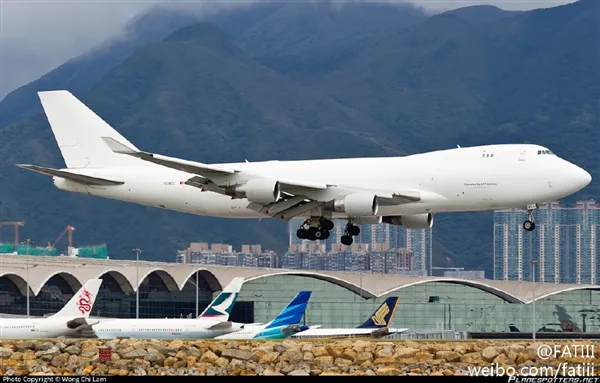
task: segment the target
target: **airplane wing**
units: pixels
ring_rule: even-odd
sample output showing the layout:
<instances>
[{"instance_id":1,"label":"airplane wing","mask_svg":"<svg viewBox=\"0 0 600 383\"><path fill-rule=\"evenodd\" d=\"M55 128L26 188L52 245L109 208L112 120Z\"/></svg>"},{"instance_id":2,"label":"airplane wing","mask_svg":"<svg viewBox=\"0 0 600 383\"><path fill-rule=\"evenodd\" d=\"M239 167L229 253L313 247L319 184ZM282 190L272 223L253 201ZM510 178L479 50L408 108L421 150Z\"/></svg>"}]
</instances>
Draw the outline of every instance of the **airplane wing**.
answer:
<instances>
[{"instance_id":1,"label":"airplane wing","mask_svg":"<svg viewBox=\"0 0 600 383\"><path fill-rule=\"evenodd\" d=\"M90 185L119 185L124 184L124 182L102 178L83 175L68 171L64 170L60 170L33 165L25 164L17 164L18 167L46 175L54 176L63 178L75 181L83 184Z\"/></svg>"},{"instance_id":2,"label":"airplane wing","mask_svg":"<svg viewBox=\"0 0 600 383\"><path fill-rule=\"evenodd\" d=\"M204 191L209 191L226 195L226 187L230 185L233 178L240 176L269 177L263 174L256 174L239 170L226 166L205 164L132 149L110 137L101 137L113 152L139 158L143 160L195 175L187 180L184 184L196 187ZM346 189L324 183L284 178L278 178L270 177L279 182L282 197L279 201L269 204L250 202L247 207L262 214L287 220L311 210L323 203L333 200L332 194L325 192L337 189L343 195ZM393 205L422 201L422 196L419 191L385 192L375 192L379 204L384 205Z\"/></svg>"}]
</instances>

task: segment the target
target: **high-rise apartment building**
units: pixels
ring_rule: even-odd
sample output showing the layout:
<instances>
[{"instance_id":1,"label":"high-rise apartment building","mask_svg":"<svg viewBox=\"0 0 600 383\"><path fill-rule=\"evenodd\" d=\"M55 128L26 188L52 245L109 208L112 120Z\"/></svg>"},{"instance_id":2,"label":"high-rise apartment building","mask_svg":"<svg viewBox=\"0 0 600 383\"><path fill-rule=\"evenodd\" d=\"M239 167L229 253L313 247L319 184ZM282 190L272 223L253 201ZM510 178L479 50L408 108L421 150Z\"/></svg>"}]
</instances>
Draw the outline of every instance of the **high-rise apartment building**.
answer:
<instances>
[{"instance_id":1,"label":"high-rise apartment building","mask_svg":"<svg viewBox=\"0 0 600 383\"><path fill-rule=\"evenodd\" d=\"M354 240L353 245L347 246L340 244L340 239L344 232L346 220L334 220L335 227L330 232L330 237L324 241L310 241L297 238L296 232L302 222L301 218L289 221L289 234L290 252L310 252L309 247L323 244L325 248L319 248L320 252L367 252L379 252L400 251L410 253L411 269L421 275L431 275L432 261L432 229L407 229L401 226L385 224L371 225L359 225L360 233ZM352 268L362 269L364 263L354 260ZM397 268L390 265L391 270ZM345 260L346 265L351 261ZM325 264L333 264L332 261ZM357 266L358 262L362 266ZM337 261L333 262L337 265Z\"/></svg>"},{"instance_id":2,"label":"high-rise apartment building","mask_svg":"<svg viewBox=\"0 0 600 383\"><path fill-rule=\"evenodd\" d=\"M532 260L536 260L536 281L554 283L597 284L598 280L597 250L599 243L600 205L593 201L581 201L573 206L566 207L556 202L544 204L534 213L536 228L531 233L522 229L522 223L528 218L524 209L510 209L495 211L494 216L494 279L532 281Z\"/></svg>"}]
</instances>

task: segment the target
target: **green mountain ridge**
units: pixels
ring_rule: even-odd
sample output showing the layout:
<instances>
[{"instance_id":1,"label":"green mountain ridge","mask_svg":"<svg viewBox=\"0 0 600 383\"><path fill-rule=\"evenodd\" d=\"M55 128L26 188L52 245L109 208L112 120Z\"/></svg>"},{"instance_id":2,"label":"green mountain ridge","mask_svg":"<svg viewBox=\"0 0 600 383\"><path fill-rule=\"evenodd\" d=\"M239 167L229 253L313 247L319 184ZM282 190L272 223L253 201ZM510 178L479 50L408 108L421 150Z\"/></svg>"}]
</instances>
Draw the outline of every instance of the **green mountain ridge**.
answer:
<instances>
[{"instance_id":1,"label":"green mountain ridge","mask_svg":"<svg viewBox=\"0 0 600 383\"><path fill-rule=\"evenodd\" d=\"M178 30L161 42L141 48L108 73L102 81L83 97L82 101L138 146L153 151L184 158L216 162L264 159L303 159L307 149L335 156L376 154L399 155L403 152L387 144L381 124L296 83L253 60L228 41L216 27L201 23ZM10 148L26 142L26 146L17 151L10 151L3 159L3 217L26 215L28 231L46 234L56 218L61 217L74 226L84 227L76 235L96 241L106 239L111 250L119 256L127 254L132 245L138 243L146 249L145 254L154 259L167 259L175 253L174 245L182 247L192 240L235 243L260 243L283 253L285 246L286 226L275 220L220 220L157 210L119 202L66 193L56 190L49 179L15 168L14 163L31 163L61 167L62 161L44 116L40 115L3 129L3 143ZM35 206L35 201L48 201L50 197L54 204ZM18 190L30 190L26 195L19 195ZM87 222L86 217L93 217L93 224ZM224 150L236 146L236 151ZM143 233L156 233L146 237ZM121 236L122 240L109 240ZM164 252L172 253L165 258Z\"/></svg>"}]
</instances>

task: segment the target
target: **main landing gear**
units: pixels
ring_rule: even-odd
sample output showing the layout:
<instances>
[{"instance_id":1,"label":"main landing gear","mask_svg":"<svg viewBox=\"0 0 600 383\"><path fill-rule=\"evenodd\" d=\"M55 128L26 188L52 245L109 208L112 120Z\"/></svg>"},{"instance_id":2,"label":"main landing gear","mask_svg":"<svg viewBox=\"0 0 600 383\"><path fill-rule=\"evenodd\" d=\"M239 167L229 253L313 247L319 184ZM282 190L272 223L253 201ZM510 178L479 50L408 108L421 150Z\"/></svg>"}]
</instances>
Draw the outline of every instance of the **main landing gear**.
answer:
<instances>
[{"instance_id":1,"label":"main landing gear","mask_svg":"<svg viewBox=\"0 0 600 383\"><path fill-rule=\"evenodd\" d=\"M329 219L321 217L322 218L312 218L305 221L297 231L297 237L301 239L307 239L312 241L317 240L325 240L329 238L330 232L334 227L334 223ZM340 239L342 244L349 246L354 242L352 237L360 235L360 228L349 221L345 229L344 234Z\"/></svg>"},{"instance_id":2,"label":"main landing gear","mask_svg":"<svg viewBox=\"0 0 600 383\"><path fill-rule=\"evenodd\" d=\"M351 237L358 236L360 233L360 229L359 227L354 225L350 222L346 225L345 234L340 238L342 244L345 245L350 246L353 242L353 238Z\"/></svg>"},{"instance_id":3,"label":"main landing gear","mask_svg":"<svg viewBox=\"0 0 600 383\"><path fill-rule=\"evenodd\" d=\"M313 219L307 219L301 226L297 231L297 237L301 239L307 239L312 241L317 240L326 240L330 235L330 230L334 229L334 224L331 220L324 218Z\"/></svg>"},{"instance_id":4,"label":"main landing gear","mask_svg":"<svg viewBox=\"0 0 600 383\"><path fill-rule=\"evenodd\" d=\"M523 229L527 231L532 231L535 229L535 225L534 220L533 211L538 209L538 205L536 204L532 204L534 205L528 205L527 208L528 220L526 220L523 224Z\"/></svg>"}]
</instances>

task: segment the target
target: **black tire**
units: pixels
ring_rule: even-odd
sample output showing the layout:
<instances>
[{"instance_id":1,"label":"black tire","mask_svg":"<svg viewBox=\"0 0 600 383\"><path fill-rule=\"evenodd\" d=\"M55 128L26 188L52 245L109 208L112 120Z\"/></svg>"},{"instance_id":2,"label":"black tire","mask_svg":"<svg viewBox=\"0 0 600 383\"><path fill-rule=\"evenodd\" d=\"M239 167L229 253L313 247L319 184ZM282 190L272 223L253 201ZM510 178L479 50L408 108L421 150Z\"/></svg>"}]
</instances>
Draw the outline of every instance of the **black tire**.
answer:
<instances>
[{"instance_id":1,"label":"black tire","mask_svg":"<svg viewBox=\"0 0 600 383\"><path fill-rule=\"evenodd\" d=\"M341 237L341 243L344 245L349 246L353 243L353 239L352 237L348 235L345 235Z\"/></svg>"},{"instance_id":2,"label":"black tire","mask_svg":"<svg viewBox=\"0 0 600 383\"><path fill-rule=\"evenodd\" d=\"M307 230L301 228L297 230L297 237L300 239L306 239L307 237Z\"/></svg>"},{"instance_id":3,"label":"black tire","mask_svg":"<svg viewBox=\"0 0 600 383\"><path fill-rule=\"evenodd\" d=\"M322 228L327 231L329 231L333 229L334 228L334 224L333 221L329 220L323 220L321 223Z\"/></svg>"},{"instance_id":4,"label":"black tire","mask_svg":"<svg viewBox=\"0 0 600 383\"><path fill-rule=\"evenodd\" d=\"M313 241L318 239L316 235L317 231L318 233L318 228L314 227L310 227L307 231L307 239Z\"/></svg>"},{"instance_id":5,"label":"black tire","mask_svg":"<svg viewBox=\"0 0 600 383\"><path fill-rule=\"evenodd\" d=\"M348 231L349 235L354 236L358 236L360 233L360 227L353 225L348 227Z\"/></svg>"},{"instance_id":6,"label":"black tire","mask_svg":"<svg viewBox=\"0 0 600 383\"><path fill-rule=\"evenodd\" d=\"M533 231L535 228L535 223L531 221L528 220L523 223L523 229L527 231Z\"/></svg>"},{"instance_id":7,"label":"black tire","mask_svg":"<svg viewBox=\"0 0 600 383\"><path fill-rule=\"evenodd\" d=\"M330 236L330 232L328 230L324 230L322 233L321 240L325 240L329 238Z\"/></svg>"}]
</instances>

